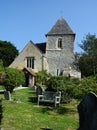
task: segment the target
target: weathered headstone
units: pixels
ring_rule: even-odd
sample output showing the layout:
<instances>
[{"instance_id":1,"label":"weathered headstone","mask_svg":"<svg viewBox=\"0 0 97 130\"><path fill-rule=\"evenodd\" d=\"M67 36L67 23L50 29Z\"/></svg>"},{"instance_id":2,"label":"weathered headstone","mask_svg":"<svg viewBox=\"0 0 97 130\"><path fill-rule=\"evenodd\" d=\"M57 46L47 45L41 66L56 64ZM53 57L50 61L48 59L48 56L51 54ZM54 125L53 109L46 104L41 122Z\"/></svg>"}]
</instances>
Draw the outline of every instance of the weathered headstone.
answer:
<instances>
[{"instance_id":1,"label":"weathered headstone","mask_svg":"<svg viewBox=\"0 0 97 130\"><path fill-rule=\"evenodd\" d=\"M4 96L6 100L11 100L11 96L10 91L4 91Z\"/></svg>"},{"instance_id":2,"label":"weathered headstone","mask_svg":"<svg viewBox=\"0 0 97 130\"><path fill-rule=\"evenodd\" d=\"M97 130L97 97L95 93L91 92L89 92L80 103L78 106L79 118L79 126L78 130Z\"/></svg>"},{"instance_id":3,"label":"weathered headstone","mask_svg":"<svg viewBox=\"0 0 97 130\"><path fill-rule=\"evenodd\" d=\"M36 89L36 93L37 97L38 95L42 95L43 92L42 87L38 86Z\"/></svg>"},{"instance_id":4,"label":"weathered headstone","mask_svg":"<svg viewBox=\"0 0 97 130\"><path fill-rule=\"evenodd\" d=\"M38 88L36 86L32 86L32 90L36 90Z\"/></svg>"}]
</instances>

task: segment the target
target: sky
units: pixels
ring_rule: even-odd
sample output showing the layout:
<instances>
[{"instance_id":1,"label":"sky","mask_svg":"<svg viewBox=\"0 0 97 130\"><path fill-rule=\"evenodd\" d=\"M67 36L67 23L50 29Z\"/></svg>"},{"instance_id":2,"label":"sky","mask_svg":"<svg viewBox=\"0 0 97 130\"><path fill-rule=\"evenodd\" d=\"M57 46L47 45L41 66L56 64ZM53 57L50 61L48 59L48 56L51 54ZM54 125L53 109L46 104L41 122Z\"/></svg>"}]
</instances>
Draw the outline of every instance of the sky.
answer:
<instances>
[{"instance_id":1,"label":"sky","mask_svg":"<svg viewBox=\"0 0 97 130\"><path fill-rule=\"evenodd\" d=\"M49 32L52 27L61 16L65 19L73 31L76 35L74 45L74 51L76 52L80 52L82 51L79 45L88 33L97 35L97 0L0 0L0 40L7 41L11 42L20 52L31 39L34 43L37 43L46 42L46 38L45 35Z\"/></svg>"}]
</instances>

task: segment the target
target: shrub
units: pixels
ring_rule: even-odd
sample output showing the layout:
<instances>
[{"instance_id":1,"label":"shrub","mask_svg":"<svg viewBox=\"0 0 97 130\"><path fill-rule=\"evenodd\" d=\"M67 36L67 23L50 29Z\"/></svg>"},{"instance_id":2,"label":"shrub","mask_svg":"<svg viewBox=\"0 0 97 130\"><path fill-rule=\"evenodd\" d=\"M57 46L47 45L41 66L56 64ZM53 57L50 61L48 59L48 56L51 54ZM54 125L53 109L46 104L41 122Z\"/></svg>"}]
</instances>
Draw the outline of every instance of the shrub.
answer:
<instances>
[{"instance_id":1,"label":"shrub","mask_svg":"<svg viewBox=\"0 0 97 130\"><path fill-rule=\"evenodd\" d=\"M84 78L80 80L76 78L72 80L71 81L68 77L60 76L54 76L50 78L47 83L47 90L52 91L52 90L55 91L61 91L62 95L62 102L66 101L64 102L66 102L67 99L76 98L74 99L79 99L81 100L85 95L87 93L90 91L91 91L97 94L97 77L92 76L90 77Z\"/></svg>"},{"instance_id":2,"label":"shrub","mask_svg":"<svg viewBox=\"0 0 97 130\"><path fill-rule=\"evenodd\" d=\"M45 90L52 91L61 91L62 99L63 102L65 97L66 100L67 95L66 90L66 86L67 82L70 82L70 79L68 77L62 76L53 76L47 81L46 85L47 89Z\"/></svg>"},{"instance_id":3,"label":"shrub","mask_svg":"<svg viewBox=\"0 0 97 130\"><path fill-rule=\"evenodd\" d=\"M46 83L46 88L47 86L46 90L53 91L61 91L62 95L62 100L63 102L67 100L68 99L74 98L77 99L81 100L85 95L86 94L91 91L95 93L96 95L97 93L97 76L92 76L80 79L79 81L79 79L75 79L71 80L67 77L63 76L52 76L51 79L50 77Z\"/></svg>"},{"instance_id":4,"label":"shrub","mask_svg":"<svg viewBox=\"0 0 97 130\"><path fill-rule=\"evenodd\" d=\"M44 70L42 71L40 71L36 73L36 83L43 85L45 85L47 81L51 76L52 75L46 72L48 71Z\"/></svg>"},{"instance_id":5,"label":"shrub","mask_svg":"<svg viewBox=\"0 0 97 130\"><path fill-rule=\"evenodd\" d=\"M1 86L3 82L5 77L5 72L4 71L0 71L0 84Z\"/></svg>"},{"instance_id":6,"label":"shrub","mask_svg":"<svg viewBox=\"0 0 97 130\"><path fill-rule=\"evenodd\" d=\"M3 62L0 58L0 84L1 86L3 82L5 77L5 70L4 72L5 69L3 65Z\"/></svg>"},{"instance_id":7,"label":"shrub","mask_svg":"<svg viewBox=\"0 0 97 130\"><path fill-rule=\"evenodd\" d=\"M96 95L97 93L97 77L95 76L89 76L91 77L82 78L81 80L77 79L74 79L70 81L65 82L64 87L64 92L63 90L64 94L63 93L64 96L67 95L67 97L71 98L80 99L81 100L85 95L86 94L91 91L95 93Z\"/></svg>"},{"instance_id":8,"label":"shrub","mask_svg":"<svg viewBox=\"0 0 97 130\"><path fill-rule=\"evenodd\" d=\"M46 83L47 90L52 91L59 91L63 89L64 87L64 80L63 76L53 76L49 79L48 80Z\"/></svg>"},{"instance_id":9,"label":"shrub","mask_svg":"<svg viewBox=\"0 0 97 130\"><path fill-rule=\"evenodd\" d=\"M6 74L3 84L4 85L6 90L12 92L13 92L13 89L18 86L24 83L25 79L24 73L20 70L19 70L12 68L6 68L5 76Z\"/></svg>"},{"instance_id":10,"label":"shrub","mask_svg":"<svg viewBox=\"0 0 97 130\"><path fill-rule=\"evenodd\" d=\"M74 98L81 99L86 95L84 94L86 94L91 91L97 94L97 80L96 76L89 76L91 77L83 78L80 82L80 84L75 87L73 91L74 93Z\"/></svg>"}]
</instances>

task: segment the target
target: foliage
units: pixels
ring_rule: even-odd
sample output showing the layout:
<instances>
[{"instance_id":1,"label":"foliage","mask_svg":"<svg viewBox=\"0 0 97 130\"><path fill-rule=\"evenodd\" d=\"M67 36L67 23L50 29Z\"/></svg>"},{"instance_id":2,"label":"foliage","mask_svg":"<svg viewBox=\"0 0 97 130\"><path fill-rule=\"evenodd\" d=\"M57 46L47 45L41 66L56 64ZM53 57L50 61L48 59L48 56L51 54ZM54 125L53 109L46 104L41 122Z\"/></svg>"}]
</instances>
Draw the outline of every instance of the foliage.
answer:
<instances>
[{"instance_id":1,"label":"foliage","mask_svg":"<svg viewBox=\"0 0 97 130\"><path fill-rule=\"evenodd\" d=\"M97 94L97 77L95 76L89 76L91 77L84 78L80 80L76 79L71 81L67 83L66 87L65 91L66 89L65 93L69 95L69 97L76 99L82 99L85 95L86 94L91 91Z\"/></svg>"},{"instance_id":2,"label":"foliage","mask_svg":"<svg viewBox=\"0 0 97 130\"><path fill-rule=\"evenodd\" d=\"M5 74L6 74L3 84L4 85L6 90L12 92L14 88L19 86L20 85L24 83L25 79L24 73L20 70L19 70L12 68L6 68L6 70Z\"/></svg>"},{"instance_id":3,"label":"foliage","mask_svg":"<svg viewBox=\"0 0 97 130\"><path fill-rule=\"evenodd\" d=\"M82 41L83 44L79 44L79 47L80 45L81 49L83 49L83 51L87 54L92 54L93 53L93 49L96 47L97 49L97 45L95 44L94 43L96 39L96 36L95 35L91 35L89 32L84 39Z\"/></svg>"},{"instance_id":4,"label":"foliage","mask_svg":"<svg viewBox=\"0 0 97 130\"><path fill-rule=\"evenodd\" d=\"M83 41L81 42L84 44L80 44L80 46L83 50L83 54L82 52L80 59L79 57L79 67L82 73L82 76L86 76L95 75L97 72L97 39L95 35L87 34Z\"/></svg>"},{"instance_id":5,"label":"foliage","mask_svg":"<svg viewBox=\"0 0 97 130\"><path fill-rule=\"evenodd\" d=\"M18 50L16 48L11 42L3 41L0 40L0 59L2 59L4 66L7 66L5 67L9 66L18 54Z\"/></svg>"},{"instance_id":6,"label":"foliage","mask_svg":"<svg viewBox=\"0 0 97 130\"><path fill-rule=\"evenodd\" d=\"M5 77L5 72L4 71L0 71L0 85L2 85Z\"/></svg>"},{"instance_id":7,"label":"foliage","mask_svg":"<svg viewBox=\"0 0 97 130\"><path fill-rule=\"evenodd\" d=\"M2 83L5 77L5 73L4 70L5 70L3 65L3 61L1 59L0 62L0 85L2 85Z\"/></svg>"},{"instance_id":8,"label":"foliage","mask_svg":"<svg viewBox=\"0 0 97 130\"><path fill-rule=\"evenodd\" d=\"M70 81L69 77L61 76L52 76L47 82L46 87L48 88L45 90L50 91L61 91L62 98L62 102L65 101L63 100L67 98L70 97L70 93L66 92L67 86L69 83L70 85Z\"/></svg>"},{"instance_id":9,"label":"foliage","mask_svg":"<svg viewBox=\"0 0 97 130\"><path fill-rule=\"evenodd\" d=\"M49 79L48 80L46 84L47 90L53 91L51 90L56 91L62 91L64 87L64 83L67 81L69 81L69 78L64 76L53 76Z\"/></svg>"},{"instance_id":10,"label":"foliage","mask_svg":"<svg viewBox=\"0 0 97 130\"><path fill-rule=\"evenodd\" d=\"M37 83L40 84L45 85L47 81L51 76L52 75L46 72L48 71L44 70L42 71L40 71L36 73L36 85Z\"/></svg>"},{"instance_id":11,"label":"foliage","mask_svg":"<svg viewBox=\"0 0 97 130\"><path fill-rule=\"evenodd\" d=\"M79 66L79 60L81 56L81 54L76 52L75 53L75 58L74 63L73 63L76 68L74 69L78 69L76 70L80 71Z\"/></svg>"},{"instance_id":12,"label":"foliage","mask_svg":"<svg viewBox=\"0 0 97 130\"><path fill-rule=\"evenodd\" d=\"M95 76L89 76L91 77L84 78L81 80L79 84L75 87L73 91L74 93L74 98L81 99L86 95L84 94L86 94L91 91L97 94L97 77Z\"/></svg>"},{"instance_id":13,"label":"foliage","mask_svg":"<svg viewBox=\"0 0 97 130\"><path fill-rule=\"evenodd\" d=\"M71 98L78 99L82 99L86 93L90 92L91 91L97 94L97 76L92 76L85 78L78 80L80 79L76 79L70 80L67 76L67 78L63 76L52 76L48 81L46 85L47 85L47 90L52 91L61 91L62 95L62 102L66 101L68 99L73 99Z\"/></svg>"},{"instance_id":14,"label":"foliage","mask_svg":"<svg viewBox=\"0 0 97 130\"><path fill-rule=\"evenodd\" d=\"M0 59L0 71L4 71L3 61Z\"/></svg>"},{"instance_id":15,"label":"foliage","mask_svg":"<svg viewBox=\"0 0 97 130\"><path fill-rule=\"evenodd\" d=\"M93 66L94 62L93 57L86 54L84 54L80 57L79 62L79 68L81 71L82 77L84 77L85 75L85 77L95 74L94 64Z\"/></svg>"}]
</instances>

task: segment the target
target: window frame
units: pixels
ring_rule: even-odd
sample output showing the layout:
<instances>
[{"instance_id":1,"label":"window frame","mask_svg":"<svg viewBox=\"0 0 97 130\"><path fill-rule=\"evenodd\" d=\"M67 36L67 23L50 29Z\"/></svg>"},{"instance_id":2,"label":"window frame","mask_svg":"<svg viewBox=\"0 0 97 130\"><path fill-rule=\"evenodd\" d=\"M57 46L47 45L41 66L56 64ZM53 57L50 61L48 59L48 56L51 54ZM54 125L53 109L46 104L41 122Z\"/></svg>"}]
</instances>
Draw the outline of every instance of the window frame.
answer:
<instances>
[{"instance_id":1,"label":"window frame","mask_svg":"<svg viewBox=\"0 0 97 130\"><path fill-rule=\"evenodd\" d=\"M59 37L58 40L58 48L62 49L62 37Z\"/></svg>"},{"instance_id":2,"label":"window frame","mask_svg":"<svg viewBox=\"0 0 97 130\"><path fill-rule=\"evenodd\" d=\"M27 61L27 62L26 66L31 68L34 69L34 62L35 58L33 57L26 57Z\"/></svg>"}]
</instances>

